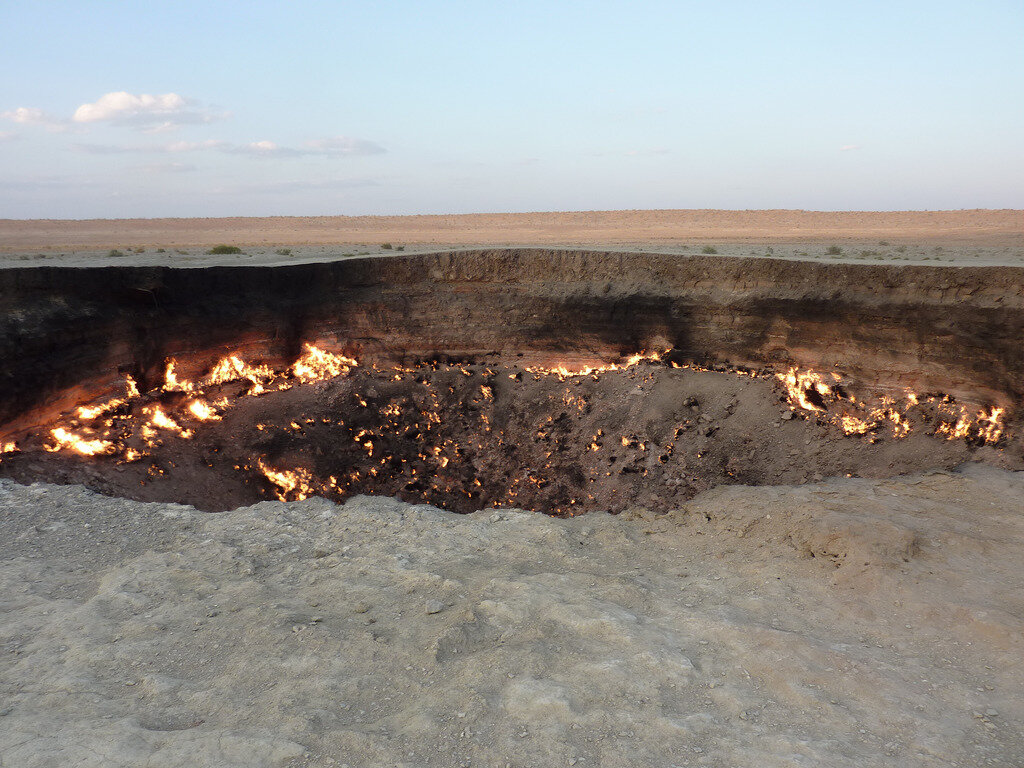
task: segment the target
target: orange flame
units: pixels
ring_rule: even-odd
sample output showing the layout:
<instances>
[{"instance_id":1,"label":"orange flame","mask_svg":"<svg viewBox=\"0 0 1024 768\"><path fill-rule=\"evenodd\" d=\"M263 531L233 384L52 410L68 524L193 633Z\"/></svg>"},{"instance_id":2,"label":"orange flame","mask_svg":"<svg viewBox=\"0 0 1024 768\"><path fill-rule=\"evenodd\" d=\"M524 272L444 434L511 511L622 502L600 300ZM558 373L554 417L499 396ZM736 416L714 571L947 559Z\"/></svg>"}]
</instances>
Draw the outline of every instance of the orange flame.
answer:
<instances>
[{"instance_id":1,"label":"orange flame","mask_svg":"<svg viewBox=\"0 0 1024 768\"><path fill-rule=\"evenodd\" d=\"M333 378L346 373L359 364L356 360L347 356L334 354L307 343L304 347L304 354L292 365L292 372L295 377L306 383Z\"/></svg>"},{"instance_id":2,"label":"orange flame","mask_svg":"<svg viewBox=\"0 0 1024 768\"><path fill-rule=\"evenodd\" d=\"M109 441L98 439L88 439L67 430L62 427L57 428L52 429L50 433L55 442L54 446L44 446L46 451L55 452L63 448L71 449L83 455L91 456L103 453L111 453L115 446Z\"/></svg>"}]
</instances>

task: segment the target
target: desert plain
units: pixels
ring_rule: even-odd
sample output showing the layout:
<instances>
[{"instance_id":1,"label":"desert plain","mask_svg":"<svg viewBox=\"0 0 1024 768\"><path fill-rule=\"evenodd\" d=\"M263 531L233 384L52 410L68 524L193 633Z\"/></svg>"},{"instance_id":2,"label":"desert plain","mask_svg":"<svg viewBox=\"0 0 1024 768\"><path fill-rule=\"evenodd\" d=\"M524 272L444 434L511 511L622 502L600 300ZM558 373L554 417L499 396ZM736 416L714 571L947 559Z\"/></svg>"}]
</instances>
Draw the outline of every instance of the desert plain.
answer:
<instances>
[{"instance_id":1,"label":"desert plain","mask_svg":"<svg viewBox=\"0 0 1024 768\"><path fill-rule=\"evenodd\" d=\"M758 766L1021 766L1024 762L1024 483L1018 441L977 448L942 442L932 455L915 443L915 466L882 478L816 470L802 450L771 457L779 479L700 487L666 510L640 497L616 510L561 518L501 505L464 515L380 495L264 502L215 513L165 501L131 500L37 477L30 484L0 478L0 766L281 766ZM815 264L1001 268L998 305L1019 303L1024 292L1024 211L833 213L790 211L628 211L582 213L396 217L0 222L0 264L14 270L40 267L281 265L520 247L692 256ZM850 453L852 439L786 416L775 401L771 428ZM617 396L643 421L631 393L644 383L627 381ZM716 425L705 415L695 440L714 441ZM238 254L208 255L214 245L236 246ZM749 456L775 449L760 436Z\"/></svg>"}]
</instances>

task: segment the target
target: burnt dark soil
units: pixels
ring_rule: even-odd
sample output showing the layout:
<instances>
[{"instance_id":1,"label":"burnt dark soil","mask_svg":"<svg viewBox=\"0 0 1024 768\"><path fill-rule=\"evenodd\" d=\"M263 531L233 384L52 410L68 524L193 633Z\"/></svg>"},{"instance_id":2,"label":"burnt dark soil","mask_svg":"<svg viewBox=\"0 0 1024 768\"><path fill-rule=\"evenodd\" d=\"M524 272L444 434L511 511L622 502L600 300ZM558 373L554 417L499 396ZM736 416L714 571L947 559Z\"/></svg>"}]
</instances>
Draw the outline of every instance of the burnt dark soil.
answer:
<instances>
[{"instance_id":1,"label":"burnt dark soil","mask_svg":"<svg viewBox=\"0 0 1024 768\"><path fill-rule=\"evenodd\" d=\"M910 421L911 433L899 439L882 427L863 435L845 436L832 420L834 414L790 409L785 390L770 372L712 371L645 363L626 369L565 378L508 363L430 362L404 368L361 366L340 377L247 397L248 381L235 381L205 389L207 400L229 399L221 420L200 422L186 410L189 394L156 391L109 413L121 455L80 456L68 450L47 452L42 431L19 442L20 452L3 455L0 473L24 483L36 480L81 484L105 494L149 501L176 501L214 512L273 498L289 500L315 494L337 499L360 493L383 495L462 512L504 505L565 516L589 510L621 511L635 505L665 511L709 488L721 484L796 484L829 476L883 477L974 460L1022 469L1020 446L1003 440L993 446L932 436L939 415L920 409ZM186 439L166 429L147 447L138 428L142 409L157 404L193 436ZM140 452L140 458L126 462L123 449Z\"/></svg>"}]
</instances>

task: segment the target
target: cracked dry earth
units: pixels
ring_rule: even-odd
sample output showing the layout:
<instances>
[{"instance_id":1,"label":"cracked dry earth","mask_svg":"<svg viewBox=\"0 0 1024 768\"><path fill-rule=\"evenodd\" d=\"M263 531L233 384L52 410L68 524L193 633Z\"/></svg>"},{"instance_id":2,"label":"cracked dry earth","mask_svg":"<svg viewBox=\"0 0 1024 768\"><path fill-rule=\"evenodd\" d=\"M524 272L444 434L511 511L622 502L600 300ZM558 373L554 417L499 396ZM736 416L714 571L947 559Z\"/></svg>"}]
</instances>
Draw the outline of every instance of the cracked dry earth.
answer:
<instances>
[{"instance_id":1,"label":"cracked dry earth","mask_svg":"<svg viewBox=\"0 0 1024 768\"><path fill-rule=\"evenodd\" d=\"M840 479L789 487L723 487L702 493L672 513L657 514L641 509L563 519L505 510L460 515L363 495L340 505L318 498L207 514L185 506L101 497L78 486L0 484L0 764L3 768L343 766L850 766L1019 766L1024 763L1024 569L1024 474L971 464L955 472L932 472L884 480Z\"/></svg>"}]
</instances>

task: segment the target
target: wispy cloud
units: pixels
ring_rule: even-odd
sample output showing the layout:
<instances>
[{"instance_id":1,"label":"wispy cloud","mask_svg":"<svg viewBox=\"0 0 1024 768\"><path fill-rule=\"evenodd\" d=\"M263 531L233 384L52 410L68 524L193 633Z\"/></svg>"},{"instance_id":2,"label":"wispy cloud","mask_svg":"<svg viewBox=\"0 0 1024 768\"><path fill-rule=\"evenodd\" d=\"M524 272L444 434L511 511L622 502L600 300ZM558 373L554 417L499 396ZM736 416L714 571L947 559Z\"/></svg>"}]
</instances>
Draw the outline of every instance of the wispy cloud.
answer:
<instances>
[{"instance_id":1,"label":"wispy cloud","mask_svg":"<svg viewBox=\"0 0 1024 768\"><path fill-rule=\"evenodd\" d=\"M303 142L303 146L307 154L328 155L366 155L381 154L387 152L383 147L371 141L340 135Z\"/></svg>"},{"instance_id":2,"label":"wispy cloud","mask_svg":"<svg viewBox=\"0 0 1024 768\"><path fill-rule=\"evenodd\" d=\"M69 126L68 121L54 116L38 108L30 107L19 107L0 113L0 118L12 121L18 124L39 126L54 132L67 130Z\"/></svg>"},{"instance_id":3,"label":"wispy cloud","mask_svg":"<svg viewBox=\"0 0 1024 768\"><path fill-rule=\"evenodd\" d=\"M174 152L188 152L201 150L218 149L224 149L231 146L228 142L220 140L209 139L200 141L178 141L163 145L156 145L148 148L133 150L137 151Z\"/></svg>"},{"instance_id":4,"label":"wispy cloud","mask_svg":"<svg viewBox=\"0 0 1024 768\"><path fill-rule=\"evenodd\" d=\"M850 144L840 146L839 150L844 152L849 151L853 151L861 149L861 145Z\"/></svg>"},{"instance_id":5,"label":"wispy cloud","mask_svg":"<svg viewBox=\"0 0 1024 768\"><path fill-rule=\"evenodd\" d=\"M280 146L273 141L263 140L240 145L232 145L222 148L226 153L239 154L262 159L294 157L302 156L303 152L292 148Z\"/></svg>"},{"instance_id":6,"label":"wispy cloud","mask_svg":"<svg viewBox=\"0 0 1024 768\"><path fill-rule=\"evenodd\" d=\"M372 178L350 178L348 179L333 179L311 180L304 179L286 180L246 186L238 191L276 194L281 193L308 191L325 191L350 189L377 186L380 181Z\"/></svg>"},{"instance_id":7,"label":"wispy cloud","mask_svg":"<svg viewBox=\"0 0 1024 768\"><path fill-rule=\"evenodd\" d=\"M0 131L0 143L14 141L20 138L20 136L17 132L11 131Z\"/></svg>"},{"instance_id":8,"label":"wispy cloud","mask_svg":"<svg viewBox=\"0 0 1024 768\"><path fill-rule=\"evenodd\" d=\"M259 159L292 158L306 156L339 157L380 154L387 151L376 143L361 139L344 137L306 141L300 148L282 146L272 141L264 140L241 144L212 139L197 141L178 141L162 144L111 144L77 143L71 146L77 151L96 155L134 153L182 153L209 150L214 150L228 154L241 155Z\"/></svg>"},{"instance_id":9,"label":"wispy cloud","mask_svg":"<svg viewBox=\"0 0 1024 768\"><path fill-rule=\"evenodd\" d=\"M52 175L28 178L0 179L0 189L23 192L60 190L65 189L93 189L102 187L103 182L90 178L62 175Z\"/></svg>"},{"instance_id":10,"label":"wispy cloud","mask_svg":"<svg viewBox=\"0 0 1024 768\"><path fill-rule=\"evenodd\" d=\"M148 173L160 174L167 173L185 173L195 171L199 168L193 164L177 162L169 162L165 163L153 163L136 166L137 169Z\"/></svg>"},{"instance_id":11,"label":"wispy cloud","mask_svg":"<svg viewBox=\"0 0 1024 768\"><path fill-rule=\"evenodd\" d=\"M123 91L106 93L94 102L81 104L74 113L72 119L76 123L106 123L131 126L148 133L157 133L175 129L178 125L209 123L227 117L226 113L218 112L173 92L160 95L144 94L133 94Z\"/></svg>"},{"instance_id":12,"label":"wispy cloud","mask_svg":"<svg viewBox=\"0 0 1024 768\"><path fill-rule=\"evenodd\" d=\"M595 157L605 157L609 156L613 157L617 156L636 157L670 154L670 149L663 147L654 147L656 148L639 149L604 151L600 151L589 153Z\"/></svg>"}]
</instances>

